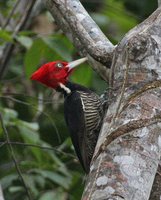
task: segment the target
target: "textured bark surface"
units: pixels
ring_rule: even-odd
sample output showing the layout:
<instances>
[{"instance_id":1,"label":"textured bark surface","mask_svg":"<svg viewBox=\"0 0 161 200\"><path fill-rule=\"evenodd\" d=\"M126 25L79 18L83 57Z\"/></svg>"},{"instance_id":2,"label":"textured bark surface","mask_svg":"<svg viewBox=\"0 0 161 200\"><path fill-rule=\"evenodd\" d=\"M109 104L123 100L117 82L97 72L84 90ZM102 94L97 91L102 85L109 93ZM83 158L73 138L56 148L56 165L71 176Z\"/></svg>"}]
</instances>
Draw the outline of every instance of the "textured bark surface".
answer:
<instances>
[{"instance_id":1,"label":"textured bark surface","mask_svg":"<svg viewBox=\"0 0 161 200\"><path fill-rule=\"evenodd\" d=\"M44 1L46 6L49 10L56 21L57 25L62 29L67 36L73 43L75 45L76 49L78 49L81 56L87 56L92 67L103 79L107 81L108 79L108 72L107 67L110 67L112 60L112 53L114 49L114 47L110 41L105 36L97 25L93 20L88 14L82 5L79 1L80 0L46 0Z\"/></svg>"},{"instance_id":2,"label":"textured bark surface","mask_svg":"<svg viewBox=\"0 0 161 200\"><path fill-rule=\"evenodd\" d=\"M161 7L156 10L149 18L126 34L115 49L108 39L107 40L87 14L78 0L45 0L46 5L62 29L80 51L82 55L90 56L92 61L96 60L107 66L113 60L110 72L109 108L105 117L103 125L95 151L90 172L88 176L82 200L117 200L145 200L152 199L156 197L160 199L161 188L159 191L157 183L160 179L159 164L161 152ZM93 69L97 69L103 78L108 81L106 70L101 64L96 67L95 63ZM153 185L154 177L155 181Z\"/></svg>"},{"instance_id":3,"label":"textured bark surface","mask_svg":"<svg viewBox=\"0 0 161 200\"><path fill-rule=\"evenodd\" d=\"M99 139L97 145L93 161L85 190L82 199L97 199L101 200L105 199L148 200L151 192L151 190L158 166L161 152L161 27L161 7L156 12L151 15L147 20L129 32L120 43L115 50L115 56L112 67L110 85L112 89L110 95L111 103L107 112Z\"/></svg>"},{"instance_id":4,"label":"textured bark surface","mask_svg":"<svg viewBox=\"0 0 161 200\"><path fill-rule=\"evenodd\" d=\"M160 200L161 198L161 162L159 166L158 167L158 168L155 178L153 185L151 194L149 200Z\"/></svg>"},{"instance_id":5,"label":"textured bark surface","mask_svg":"<svg viewBox=\"0 0 161 200\"><path fill-rule=\"evenodd\" d=\"M161 0L158 0L158 7L161 6Z\"/></svg>"}]
</instances>

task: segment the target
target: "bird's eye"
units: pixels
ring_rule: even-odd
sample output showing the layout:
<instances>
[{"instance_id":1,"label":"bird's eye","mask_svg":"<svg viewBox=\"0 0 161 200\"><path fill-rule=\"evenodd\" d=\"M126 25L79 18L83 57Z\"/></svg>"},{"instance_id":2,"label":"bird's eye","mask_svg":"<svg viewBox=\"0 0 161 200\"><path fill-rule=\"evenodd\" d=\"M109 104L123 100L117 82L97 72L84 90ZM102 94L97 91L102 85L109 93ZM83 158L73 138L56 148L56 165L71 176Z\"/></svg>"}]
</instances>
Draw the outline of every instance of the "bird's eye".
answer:
<instances>
[{"instance_id":1,"label":"bird's eye","mask_svg":"<svg viewBox=\"0 0 161 200\"><path fill-rule=\"evenodd\" d=\"M63 67L63 64L59 62L57 64L56 62L56 67L61 68Z\"/></svg>"}]
</instances>

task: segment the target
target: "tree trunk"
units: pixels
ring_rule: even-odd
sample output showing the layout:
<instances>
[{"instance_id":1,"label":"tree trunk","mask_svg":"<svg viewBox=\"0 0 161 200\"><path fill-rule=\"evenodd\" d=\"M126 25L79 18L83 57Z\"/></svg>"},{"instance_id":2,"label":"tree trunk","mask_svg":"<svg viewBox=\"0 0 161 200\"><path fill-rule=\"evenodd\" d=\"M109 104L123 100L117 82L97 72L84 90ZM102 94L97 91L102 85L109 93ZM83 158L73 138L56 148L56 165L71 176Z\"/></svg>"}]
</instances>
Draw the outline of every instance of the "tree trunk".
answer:
<instances>
[{"instance_id":1,"label":"tree trunk","mask_svg":"<svg viewBox=\"0 0 161 200\"><path fill-rule=\"evenodd\" d=\"M78 26L74 27L72 20L76 15L71 10L80 5L79 0L45 0L46 5L54 16L62 15L61 19L59 18L59 24L64 26L63 30L73 42L75 40L68 35L75 33L84 56L89 55L101 63L108 67L108 64L98 59L104 59L109 62L111 57L112 62L109 81L110 88L109 95L109 106L97 144L91 166L90 174L88 176L82 200L103 200L107 199L112 200L147 200L153 196L151 193L154 179L158 169L161 152L161 7L158 8L149 18L126 34L125 36L115 49L108 40L105 42L104 36L100 35L99 41L103 37L102 42L102 48L107 52L101 50L101 44L99 47L99 52L102 56L98 56L98 50L94 56L94 52L85 46L85 39L89 40L84 32L84 39L79 36L79 31L81 32L82 28ZM159 200L161 193L161 188L157 194ZM68 12L59 12L64 7ZM80 7L79 14L83 20L82 12ZM78 17L77 25L82 22ZM57 6L57 13L53 12ZM107 48L103 48L105 43L107 44ZM70 26L70 32L67 31ZM101 54L101 52L105 52L105 54ZM161 176L159 174L159 181ZM104 69L108 70L105 66ZM60 23L62 18L62 23Z\"/></svg>"},{"instance_id":2,"label":"tree trunk","mask_svg":"<svg viewBox=\"0 0 161 200\"><path fill-rule=\"evenodd\" d=\"M161 8L160 8L155 12L144 22L129 32L118 45L115 51L113 62L111 70L110 88L112 88L110 92L110 98L111 102L108 109L97 145L91 168L91 172L88 178L87 184L82 199L123 199L148 200L150 195L155 175L156 174L159 162L161 149L161 27L161 13L160 15Z\"/></svg>"}]
</instances>

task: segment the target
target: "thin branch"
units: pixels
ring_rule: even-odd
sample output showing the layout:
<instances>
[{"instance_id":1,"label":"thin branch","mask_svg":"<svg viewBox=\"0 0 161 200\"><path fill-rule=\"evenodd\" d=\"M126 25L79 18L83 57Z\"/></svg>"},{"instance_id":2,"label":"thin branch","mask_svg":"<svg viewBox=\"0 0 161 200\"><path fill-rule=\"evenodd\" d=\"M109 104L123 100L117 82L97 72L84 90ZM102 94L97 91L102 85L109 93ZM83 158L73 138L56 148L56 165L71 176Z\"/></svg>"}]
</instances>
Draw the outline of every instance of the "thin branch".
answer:
<instances>
[{"instance_id":1,"label":"thin branch","mask_svg":"<svg viewBox=\"0 0 161 200\"><path fill-rule=\"evenodd\" d=\"M33 96L27 94L21 93L7 92L2 92L2 95L4 96L0 96L0 98L7 98L11 96L21 96L34 99L38 101L40 101L44 103L45 104L49 104L53 103L53 100L49 98L43 99L39 97ZM54 103L56 103L55 101Z\"/></svg>"},{"instance_id":2,"label":"thin branch","mask_svg":"<svg viewBox=\"0 0 161 200\"><path fill-rule=\"evenodd\" d=\"M69 153L64 152L58 149L59 148L45 146L33 144L20 142L10 141L9 143L12 145L17 145L21 146L28 147L38 148L44 150L49 150L54 151L61 154L65 155L69 157L70 156L72 158L77 158L75 156ZM5 145L7 143L8 145L8 142L3 142L2 145ZM1 148L1 144L0 146Z\"/></svg>"},{"instance_id":3,"label":"thin branch","mask_svg":"<svg viewBox=\"0 0 161 200\"><path fill-rule=\"evenodd\" d=\"M17 33L23 29L26 24L26 22L27 22L30 15L33 7L36 2L35 0L32 0L26 9L25 12L22 17L19 24L17 25L15 31L14 32L14 36L13 34L14 38L16 34L17 36Z\"/></svg>"},{"instance_id":4,"label":"thin branch","mask_svg":"<svg viewBox=\"0 0 161 200\"><path fill-rule=\"evenodd\" d=\"M79 0L67 0L69 1L61 0L46 0L46 4L52 6L48 9L52 12L52 7L56 7L57 8L57 12L61 13L62 16L69 26L73 35L77 37L80 41L83 46L90 55L100 62L107 65L111 59L111 54L113 50L114 46L112 44L106 37L90 16L89 16L87 12L82 5Z\"/></svg>"},{"instance_id":5,"label":"thin branch","mask_svg":"<svg viewBox=\"0 0 161 200\"><path fill-rule=\"evenodd\" d=\"M94 60L98 60L99 64L104 64L98 67L96 66L93 67L100 75L103 79L107 80L105 76L107 69L111 64L114 47L110 41L105 36L100 29L89 15L81 4L79 0L67 0L69 1L63 0L45 0L46 7L49 9L59 27L62 29L69 39L73 42L75 46L79 51L81 55L89 57L89 61L93 66ZM94 59L92 63L91 62L92 59ZM104 65L107 67L102 66Z\"/></svg>"},{"instance_id":6,"label":"thin branch","mask_svg":"<svg viewBox=\"0 0 161 200\"><path fill-rule=\"evenodd\" d=\"M12 160L13 160L17 173L18 173L22 183L26 191L26 195L27 194L29 200L32 200L30 193L23 177L20 169L18 164L17 163L16 158L14 152L14 151L10 142L10 140L8 132L4 124L3 119L1 113L0 115L0 119L4 135L6 139L6 141L8 145L9 149L11 153Z\"/></svg>"},{"instance_id":7,"label":"thin branch","mask_svg":"<svg viewBox=\"0 0 161 200\"><path fill-rule=\"evenodd\" d=\"M0 148L4 146L6 143L7 145L7 141L3 141L5 142L0 142Z\"/></svg>"},{"instance_id":8,"label":"thin branch","mask_svg":"<svg viewBox=\"0 0 161 200\"><path fill-rule=\"evenodd\" d=\"M20 19L20 21L18 25L16 27L13 33L12 37L15 38L19 31L21 31L24 27L25 26L28 19L31 13L33 7L36 2L35 0L31 0L31 1L27 7L26 8L26 9ZM5 50L4 48L3 56L0 61L0 79L2 78L6 70L6 67L11 55L15 45L14 43L8 43L6 46Z\"/></svg>"},{"instance_id":9,"label":"thin branch","mask_svg":"<svg viewBox=\"0 0 161 200\"><path fill-rule=\"evenodd\" d=\"M3 25L4 20L5 20L3 15L0 13L0 27L4 26Z\"/></svg>"},{"instance_id":10,"label":"thin branch","mask_svg":"<svg viewBox=\"0 0 161 200\"><path fill-rule=\"evenodd\" d=\"M17 0L9 15L7 19L2 28L3 29L5 29L9 23L17 7L21 0Z\"/></svg>"},{"instance_id":11,"label":"thin branch","mask_svg":"<svg viewBox=\"0 0 161 200\"><path fill-rule=\"evenodd\" d=\"M32 107L34 110L38 111L38 107L37 109L33 104L25 102L9 96L0 96L0 98L5 98L15 102L18 103L28 106ZM55 124L55 123L51 117L45 112L40 112L47 117L52 123L52 125L54 128L55 129L59 144L60 142L61 144L61 140L59 132Z\"/></svg>"},{"instance_id":12,"label":"thin branch","mask_svg":"<svg viewBox=\"0 0 161 200\"><path fill-rule=\"evenodd\" d=\"M0 200L5 200L3 194L2 188L0 184Z\"/></svg>"}]
</instances>

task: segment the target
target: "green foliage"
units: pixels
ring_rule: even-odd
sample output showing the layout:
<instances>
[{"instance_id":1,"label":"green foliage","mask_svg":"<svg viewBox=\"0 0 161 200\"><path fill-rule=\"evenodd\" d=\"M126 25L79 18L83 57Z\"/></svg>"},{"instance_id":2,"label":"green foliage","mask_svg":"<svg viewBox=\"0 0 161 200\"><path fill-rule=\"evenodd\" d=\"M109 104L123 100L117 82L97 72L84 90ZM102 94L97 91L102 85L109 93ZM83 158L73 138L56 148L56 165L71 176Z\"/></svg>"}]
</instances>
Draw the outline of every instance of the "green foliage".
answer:
<instances>
[{"instance_id":1,"label":"green foliage","mask_svg":"<svg viewBox=\"0 0 161 200\"><path fill-rule=\"evenodd\" d=\"M90 87L92 83L92 69L88 66L84 64L84 65L81 66L76 70L75 71L71 77L71 80L74 82L76 82L85 86L86 86Z\"/></svg>"},{"instance_id":2,"label":"green foliage","mask_svg":"<svg viewBox=\"0 0 161 200\"><path fill-rule=\"evenodd\" d=\"M40 200L73 200L80 199L83 189L83 180L84 174L75 156L73 148L66 125L64 121L63 110L63 97L49 89L33 82L29 78L34 71L44 63L55 60L61 60L70 61L77 57L77 50L73 48L71 42L53 25L52 30L45 32L47 27L43 23L44 33L35 33L33 29L20 31L13 39L14 28L0 29L0 50L4 48L7 43L15 43L15 49L10 59L7 72L0 86L0 112L2 115L4 124L7 130L12 147L23 177L33 199ZM86 8L90 11L93 18L98 24L106 35L115 43L121 39L127 31L136 25L143 17L147 15L146 10L149 14L151 7L155 8L155 1L115 0L101 0L96 2L83 1ZM1 125L0 128L0 183L2 186L6 200L27 199L27 195L16 169L10 151L6 142L6 138ZM105 89L106 85L86 63L72 73L71 80L93 89L99 94ZM6 18L12 10L15 0L4 0L0 2L1 14ZM18 19L19 14L16 13L12 16L12 20ZM42 11L46 17L46 11Z\"/></svg>"},{"instance_id":3,"label":"green foliage","mask_svg":"<svg viewBox=\"0 0 161 200\"><path fill-rule=\"evenodd\" d=\"M27 51L26 55L24 60L25 70L27 77L31 77L29 76L37 69L38 65L43 62L47 62L55 60L62 60L62 59L67 61L71 60L71 53L72 47L68 40L67 39L61 36L52 36L54 37L44 38L40 38L31 42L30 41L31 46ZM21 36L18 41L21 41L21 44L22 42L25 47L26 45L27 37L24 38L24 36ZM65 51L68 47L69 51ZM22 38L23 37L23 41Z\"/></svg>"},{"instance_id":4,"label":"green foliage","mask_svg":"<svg viewBox=\"0 0 161 200\"><path fill-rule=\"evenodd\" d=\"M111 23L113 23L117 24L118 28L120 28L120 32L121 31L125 33L126 32L137 24L137 21L133 16L126 12L122 3L118 1L114 0L108 0L107 3L107 5L108 9L105 9L104 12L109 18ZM113 9L115 6L115 10Z\"/></svg>"},{"instance_id":5,"label":"green foliage","mask_svg":"<svg viewBox=\"0 0 161 200\"><path fill-rule=\"evenodd\" d=\"M13 42L13 41L12 37L11 32L4 30L0 29L0 42L1 46L4 42Z\"/></svg>"},{"instance_id":6,"label":"green foliage","mask_svg":"<svg viewBox=\"0 0 161 200\"><path fill-rule=\"evenodd\" d=\"M31 49L30 48L33 43L32 39L31 38L27 36L20 35L16 37L17 42L18 42L27 49Z\"/></svg>"},{"instance_id":7,"label":"green foliage","mask_svg":"<svg viewBox=\"0 0 161 200\"><path fill-rule=\"evenodd\" d=\"M67 194L63 193L62 189L58 189L60 190L53 191L49 191L44 194L40 197L40 200L51 200L52 199L61 200L65 199L64 200L66 199L66 195Z\"/></svg>"},{"instance_id":8,"label":"green foliage","mask_svg":"<svg viewBox=\"0 0 161 200\"><path fill-rule=\"evenodd\" d=\"M142 20L150 15L157 7L158 1L156 0L150 1L152 0L141 0L143 1L138 0L134 0L128 1L130 0L124 0L125 3L124 3L127 8L136 15L141 19L139 20Z\"/></svg>"},{"instance_id":9,"label":"green foliage","mask_svg":"<svg viewBox=\"0 0 161 200\"><path fill-rule=\"evenodd\" d=\"M64 164L57 155L57 151L52 150L51 146L42 140L40 138L38 133L39 127L38 123L34 122L30 123L22 120L18 118L18 113L14 110L7 108L1 108L0 110L3 117L4 123L8 130L10 130L9 127L15 128L16 134L9 137L11 141L17 141L19 138L19 143L21 142L22 145L18 147L23 150L24 148L23 143L28 144L28 148L23 151L23 155L22 156L21 151L17 151L17 156L19 157L21 168L27 172L27 174L21 173L25 180L25 181L33 195L39 196L39 189L48 188L52 189L53 186L59 188L58 193L55 190L54 195L60 195L59 193L60 189L65 191L70 189L72 177L68 170ZM1 183L4 190L9 192L9 196L13 194L17 194L20 198L24 192L24 188L22 187L17 174L14 169L14 173L8 175L2 174L0 175L1 179ZM29 144L37 144L37 147L41 146L51 148L49 152L46 150L40 150L40 148L36 148L33 146L29 146ZM4 137L2 128L0 131L0 135L2 139ZM2 156L6 149L4 145L5 150L0 152L0 156ZM5 161L1 160L0 165L2 167ZM14 166L11 166L11 172L14 168ZM48 195L45 192L44 195ZM14 133L14 131L11 132ZM10 152L7 153L10 154Z\"/></svg>"},{"instance_id":10,"label":"green foliage","mask_svg":"<svg viewBox=\"0 0 161 200\"><path fill-rule=\"evenodd\" d=\"M30 76L37 68L40 63L44 61L52 61L54 53L54 51L47 46L45 42L41 39L38 39L34 41L30 49L29 48L26 54L24 60L25 70L27 77L31 77Z\"/></svg>"}]
</instances>

